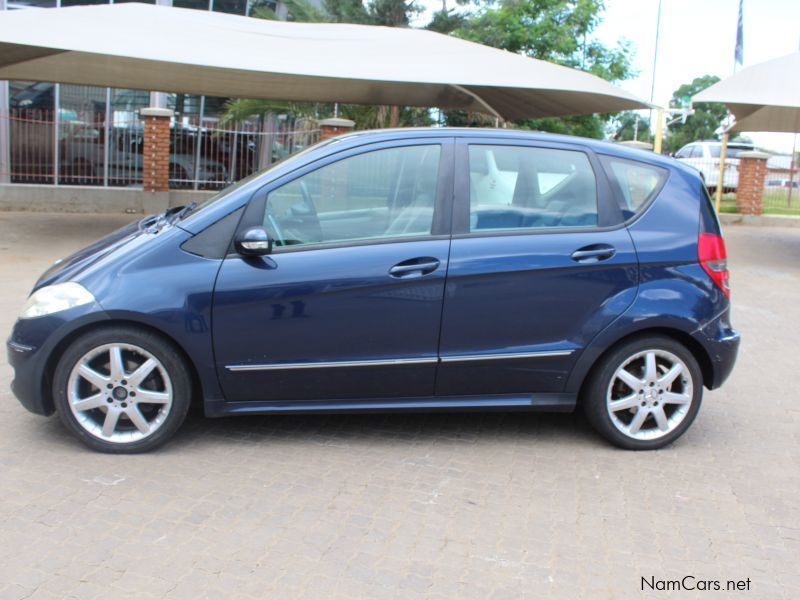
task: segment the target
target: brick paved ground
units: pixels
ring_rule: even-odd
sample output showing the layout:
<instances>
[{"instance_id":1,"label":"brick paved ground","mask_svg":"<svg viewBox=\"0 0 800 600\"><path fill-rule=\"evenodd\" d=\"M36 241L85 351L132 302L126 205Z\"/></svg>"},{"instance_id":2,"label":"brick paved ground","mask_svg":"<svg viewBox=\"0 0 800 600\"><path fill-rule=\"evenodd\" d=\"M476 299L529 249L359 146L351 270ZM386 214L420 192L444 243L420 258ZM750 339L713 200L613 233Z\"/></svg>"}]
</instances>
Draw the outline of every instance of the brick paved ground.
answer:
<instances>
[{"instance_id":1,"label":"brick paved ground","mask_svg":"<svg viewBox=\"0 0 800 600\"><path fill-rule=\"evenodd\" d=\"M712 579L751 578L751 592L736 597L795 598L800 590L800 494L798 360L800 325L800 230L739 228L728 229L735 303L734 321L745 335L739 365L726 389L707 394L704 406L692 430L670 449L649 454L613 450L590 431L582 419L572 415L312 416L211 420L192 416L175 441L159 452L141 456L107 456L86 451L57 421L26 413L7 390L12 370L0 359L0 598L235 597L274 598L631 598L640 595L640 577L674 578L690 575ZM7 332L34 279L51 261L123 222L124 217L0 214L0 331Z\"/></svg>"}]
</instances>

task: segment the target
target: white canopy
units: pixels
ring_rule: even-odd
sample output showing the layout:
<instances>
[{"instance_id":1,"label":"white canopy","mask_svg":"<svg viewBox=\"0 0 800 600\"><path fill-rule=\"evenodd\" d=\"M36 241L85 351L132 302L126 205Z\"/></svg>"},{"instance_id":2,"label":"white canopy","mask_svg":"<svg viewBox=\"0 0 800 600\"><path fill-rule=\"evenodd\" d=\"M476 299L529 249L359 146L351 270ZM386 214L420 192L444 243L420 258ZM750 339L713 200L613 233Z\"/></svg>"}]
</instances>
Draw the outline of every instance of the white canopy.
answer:
<instances>
[{"instance_id":1,"label":"white canopy","mask_svg":"<svg viewBox=\"0 0 800 600\"><path fill-rule=\"evenodd\" d=\"M27 9L0 13L0 79L19 79L201 94L210 96L439 107L491 113L507 119L606 112L649 107L647 103L591 74L424 30L340 24L313 24L271 21L206 11L129 3L52 9Z\"/></svg>"},{"instance_id":2,"label":"white canopy","mask_svg":"<svg viewBox=\"0 0 800 600\"><path fill-rule=\"evenodd\" d=\"M746 68L732 76L715 84L693 97L692 102L724 102L736 118L732 131L800 132L800 51L795 53Z\"/></svg>"}]
</instances>

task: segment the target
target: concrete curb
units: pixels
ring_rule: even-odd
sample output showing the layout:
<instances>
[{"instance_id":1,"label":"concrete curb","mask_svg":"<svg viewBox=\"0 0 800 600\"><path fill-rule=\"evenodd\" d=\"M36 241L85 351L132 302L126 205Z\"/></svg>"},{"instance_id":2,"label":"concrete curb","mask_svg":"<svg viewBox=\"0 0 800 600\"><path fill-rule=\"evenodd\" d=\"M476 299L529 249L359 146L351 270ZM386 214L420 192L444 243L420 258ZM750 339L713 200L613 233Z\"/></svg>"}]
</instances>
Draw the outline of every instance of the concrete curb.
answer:
<instances>
[{"instance_id":1,"label":"concrete curb","mask_svg":"<svg viewBox=\"0 0 800 600\"><path fill-rule=\"evenodd\" d=\"M208 191L176 190L165 192L146 192L139 188L115 188L21 184L2 184L0 188L0 211L16 211L66 213L103 213L148 214L162 211L169 207L184 205L192 201L202 202L215 192Z\"/></svg>"},{"instance_id":2,"label":"concrete curb","mask_svg":"<svg viewBox=\"0 0 800 600\"><path fill-rule=\"evenodd\" d=\"M771 227L800 227L800 215L796 216L784 215L746 215L730 213L720 213L719 218L722 225L741 225Z\"/></svg>"}]
</instances>

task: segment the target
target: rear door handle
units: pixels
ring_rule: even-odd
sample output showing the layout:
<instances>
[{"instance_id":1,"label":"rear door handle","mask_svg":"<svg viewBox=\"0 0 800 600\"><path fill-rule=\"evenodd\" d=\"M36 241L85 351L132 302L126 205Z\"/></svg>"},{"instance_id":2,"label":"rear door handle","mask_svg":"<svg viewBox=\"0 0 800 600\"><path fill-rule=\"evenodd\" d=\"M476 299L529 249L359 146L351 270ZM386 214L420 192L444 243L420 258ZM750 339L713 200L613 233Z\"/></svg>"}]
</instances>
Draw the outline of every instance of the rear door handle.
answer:
<instances>
[{"instance_id":1,"label":"rear door handle","mask_svg":"<svg viewBox=\"0 0 800 600\"><path fill-rule=\"evenodd\" d=\"M389 273L392 277L399 278L404 278L419 277L433 272L439 267L440 263L438 259L431 257L419 257L400 262L389 269Z\"/></svg>"},{"instance_id":2,"label":"rear door handle","mask_svg":"<svg viewBox=\"0 0 800 600\"><path fill-rule=\"evenodd\" d=\"M573 252L571 255L572 260L576 262L588 263L597 262L609 259L613 257L616 251L613 246L606 244L595 244L593 245L585 246Z\"/></svg>"}]
</instances>

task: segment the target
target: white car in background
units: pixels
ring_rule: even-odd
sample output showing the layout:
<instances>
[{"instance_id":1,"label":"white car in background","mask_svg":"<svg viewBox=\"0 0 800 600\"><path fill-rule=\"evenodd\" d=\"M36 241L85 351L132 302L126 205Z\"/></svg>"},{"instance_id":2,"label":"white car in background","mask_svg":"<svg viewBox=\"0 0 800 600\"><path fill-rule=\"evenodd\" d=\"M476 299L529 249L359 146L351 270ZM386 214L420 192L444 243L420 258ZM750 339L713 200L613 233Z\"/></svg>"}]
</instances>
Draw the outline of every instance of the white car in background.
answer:
<instances>
[{"instance_id":1,"label":"white car in background","mask_svg":"<svg viewBox=\"0 0 800 600\"><path fill-rule=\"evenodd\" d=\"M682 147L674 156L678 160L691 166L700 171L707 188L711 191L715 191L719 180L721 141L705 140L693 142ZM725 168L723 178L723 192L735 191L738 185L738 168L739 162L738 155L742 152L754 150L754 145L745 143L729 142L726 149Z\"/></svg>"}]
</instances>

